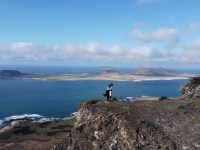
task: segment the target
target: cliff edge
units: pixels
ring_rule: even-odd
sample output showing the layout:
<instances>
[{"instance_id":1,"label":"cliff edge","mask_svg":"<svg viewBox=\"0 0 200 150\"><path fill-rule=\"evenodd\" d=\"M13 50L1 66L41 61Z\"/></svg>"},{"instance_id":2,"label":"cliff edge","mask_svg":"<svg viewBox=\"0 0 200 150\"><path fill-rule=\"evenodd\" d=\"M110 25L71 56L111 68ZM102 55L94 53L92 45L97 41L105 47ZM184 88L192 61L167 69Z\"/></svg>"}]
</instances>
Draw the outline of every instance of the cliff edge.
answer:
<instances>
[{"instance_id":1,"label":"cliff edge","mask_svg":"<svg viewBox=\"0 0 200 150\"><path fill-rule=\"evenodd\" d=\"M93 101L82 103L76 117L75 126L66 136L63 142L57 144L52 147L52 150L196 150L200 149L200 102L197 95L199 96L200 78L193 78L188 84L184 86L183 90L185 93L184 99L157 101L148 101L126 102L116 102ZM192 93L192 98L189 93Z\"/></svg>"},{"instance_id":2,"label":"cliff edge","mask_svg":"<svg viewBox=\"0 0 200 150\"><path fill-rule=\"evenodd\" d=\"M183 93L185 98L190 99L200 99L200 77L193 77L195 78L191 78L188 83L184 86L183 85L182 92Z\"/></svg>"}]
</instances>

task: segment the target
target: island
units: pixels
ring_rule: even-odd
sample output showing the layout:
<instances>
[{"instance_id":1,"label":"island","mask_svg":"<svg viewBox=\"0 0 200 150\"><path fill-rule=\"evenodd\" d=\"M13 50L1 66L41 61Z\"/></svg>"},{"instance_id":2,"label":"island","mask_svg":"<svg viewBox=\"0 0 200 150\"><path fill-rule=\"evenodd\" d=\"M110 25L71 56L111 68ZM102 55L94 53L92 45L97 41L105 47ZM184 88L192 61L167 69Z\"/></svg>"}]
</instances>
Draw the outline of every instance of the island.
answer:
<instances>
[{"instance_id":1,"label":"island","mask_svg":"<svg viewBox=\"0 0 200 150\"><path fill-rule=\"evenodd\" d=\"M1 80L16 79L31 79L40 78L47 77L50 75L46 74L38 74L28 73L22 72L18 70L0 70L0 78Z\"/></svg>"},{"instance_id":2,"label":"island","mask_svg":"<svg viewBox=\"0 0 200 150\"><path fill-rule=\"evenodd\" d=\"M0 70L0 79L6 79L13 78L17 78L24 77L26 74L16 70Z\"/></svg>"},{"instance_id":3,"label":"island","mask_svg":"<svg viewBox=\"0 0 200 150\"><path fill-rule=\"evenodd\" d=\"M99 80L120 81L137 81L135 82L144 81L165 80L185 80L195 76L194 74L186 73L179 73L172 70L161 68L143 68L139 69L135 72L130 73L119 71L115 69L109 68L107 68L98 73L91 73L71 74L52 75L48 74L33 74L25 73L15 70L1 70L0 73L0 79L22 79L43 80L48 80L65 81L69 80L73 81L80 80Z\"/></svg>"},{"instance_id":4,"label":"island","mask_svg":"<svg viewBox=\"0 0 200 150\"><path fill-rule=\"evenodd\" d=\"M174 70L163 68L139 68L141 69L137 69L135 73L135 75L148 76L170 76L174 77L172 76L185 75Z\"/></svg>"},{"instance_id":5,"label":"island","mask_svg":"<svg viewBox=\"0 0 200 150\"><path fill-rule=\"evenodd\" d=\"M69 75L61 75L35 78L32 79L41 80L84 80L102 80L121 81L145 81L164 80L183 80L188 79L195 76L194 74L184 73L177 73L174 71L167 69L162 68L161 70L160 68L148 69L146 68L144 72L144 69L140 69L135 72L131 73L128 73L111 69L107 69L97 74L87 74Z\"/></svg>"}]
</instances>

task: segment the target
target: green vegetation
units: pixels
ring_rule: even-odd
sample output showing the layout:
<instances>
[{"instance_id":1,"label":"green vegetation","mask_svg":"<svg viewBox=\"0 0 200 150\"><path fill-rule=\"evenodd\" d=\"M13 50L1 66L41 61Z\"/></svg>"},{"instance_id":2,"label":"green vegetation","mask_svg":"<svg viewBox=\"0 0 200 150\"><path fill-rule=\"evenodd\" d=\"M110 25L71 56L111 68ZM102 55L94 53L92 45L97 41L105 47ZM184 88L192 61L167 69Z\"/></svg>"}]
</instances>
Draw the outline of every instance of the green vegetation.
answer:
<instances>
[{"instance_id":1,"label":"green vegetation","mask_svg":"<svg viewBox=\"0 0 200 150\"><path fill-rule=\"evenodd\" d=\"M42 123L35 123L29 122L23 123L20 127L14 128L11 129L5 132L1 133L0 134L0 140L7 140L23 138L29 137L38 137L36 136L43 137L50 137L56 135L60 133L65 133L69 131L73 126L74 122L74 119L70 119L72 120L61 120L48 122Z\"/></svg>"},{"instance_id":2,"label":"green vegetation","mask_svg":"<svg viewBox=\"0 0 200 150\"><path fill-rule=\"evenodd\" d=\"M72 120L68 120L58 121L51 122L42 124L34 125L30 128L30 131L34 134L38 135L51 136L61 132L66 132L70 130L73 126L74 122L73 118Z\"/></svg>"}]
</instances>

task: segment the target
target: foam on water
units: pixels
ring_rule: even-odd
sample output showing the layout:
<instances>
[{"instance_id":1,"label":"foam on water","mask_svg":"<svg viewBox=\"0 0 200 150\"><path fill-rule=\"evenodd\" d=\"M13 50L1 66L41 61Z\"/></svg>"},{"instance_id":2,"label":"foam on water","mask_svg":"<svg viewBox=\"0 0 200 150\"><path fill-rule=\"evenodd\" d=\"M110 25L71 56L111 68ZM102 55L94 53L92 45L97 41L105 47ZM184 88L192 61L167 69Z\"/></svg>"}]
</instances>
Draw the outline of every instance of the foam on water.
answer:
<instances>
[{"instance_id":1,"label":"foam on water","mask_svg":"<svg viewBox=\"0 0 200 150\"><path fill-rule=\"evenodd\" d=\"M60 120L62 118L50 118L42 117L44 118L40 118L39 120L32 121L35 122L40 123L49 122L57 120Z\"/></svg>"},{"instance_id":2,"label":"foam on water","mask_svg":"<svg viewBox=\"0 0 200 150\"><path fill-rule=\"evenodd\" d=\"M35 119L39 119L43 117L43 116L36 114L25 114L21 115L16 115L8 117L7 117L3 120L9 122L9 121L23 119L28 118L34 120Z\"/></svg>"},{"instance_id":3,"label":"foam on water","mask_svg":"<svg viewBox=\"0 0 200 150\"><path fill-rule=\"evenodd\" d=\"M6 118L0 120L0 129L8 125L11 121L25 119L31 119L32 121L36 121L42 119L40 118L45 118L43 116L36 114L25 114L21 115L16 115L8 117L4 117Z\"/></svg>"},{"instance_id":4,"label":"foam on water","mask_svg":"<svg viewBox=\"0 0 200 150\"><path fill-rule=\"evenodd\" d=\"M63 120L68 120L73 118L79 116L79 112L75 112L73 113L68 117L63 118L49 117L45 117L41 115L37 114L29 114L15 115L3 118L4 119L0 119L0 128L7 126L10 122L17 120L29 119L33 122L43 123L46 122L58 120L62 119Z\"/></svg>"},{"instance_id":5,"label":"foam on water","mask_svg":"<svg viewBox=\"0 0 200 150\"><path fill-rule=\"evenodd\" d=\"M58 118L52 117L50 118L42 116L38 114L24 114L22 115L16 115L4 118L5 119L0 120L0 129L8 125L9 125L10 122L17 120L29 119L33 122L36 122L41 123L53 121L62 119L65 120L71 119L73 117L62 118Z\"/></svg>"},{"instance_id":6,"label":"foam on water","mask_svg":"<svg viewBox=\"0 0 200 150\"><path fill-rule=\"evenodd\" d=\"M74 112L70 115L73 117L74 115L75 117L80 115L80 112Z\"/></svg>"},{"instance_id":7,"label":"foam on water","mask_svg":"<svg viewBox=\"0 0 200 150\"><path fill-rule=\"evenodd\" d=\"M3 122L3 120L0 120L0 128L2 126Z\"/></svg>"}]
</instances>

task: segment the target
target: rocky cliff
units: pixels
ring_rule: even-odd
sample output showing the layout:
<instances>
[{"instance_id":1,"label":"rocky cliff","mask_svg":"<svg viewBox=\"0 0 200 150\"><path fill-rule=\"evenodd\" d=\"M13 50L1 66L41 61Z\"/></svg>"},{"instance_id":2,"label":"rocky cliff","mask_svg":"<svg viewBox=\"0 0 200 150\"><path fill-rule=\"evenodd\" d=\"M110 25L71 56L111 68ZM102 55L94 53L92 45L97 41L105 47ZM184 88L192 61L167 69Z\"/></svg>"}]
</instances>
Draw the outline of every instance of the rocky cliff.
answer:
<instances>
[{"instance_id":1,"label":"rocky cliff","mask_svg":"<svg viewBox=\"0 0 200 150\"><path fill-rule=\"evenodd\" d=\"M182 92L186 98L193 99L199 99L200 97L200 77L194 77L196 78L191 78L188 83L184 86L183 85Z\"/></svg>"},{"instance_id":2,"label":"rocky cliff","mask_svg":"<svg viewBox=\"0 0 200 150\"><path fill-rule=\"evenodd\" d=\"M81 104L79 109L74 128L67 134L63 142L57 144L52 147L52 150L196 150L200 149L200 100L198 98L200 83L200 78L194 78L184 87L186 96L182 99L178 99L174 101L167 100L163 101L149 101L127 102L116 102L92 101ZM186 93L193 93L192 100L190 94Z\"/></svg>"}]
</instances>

